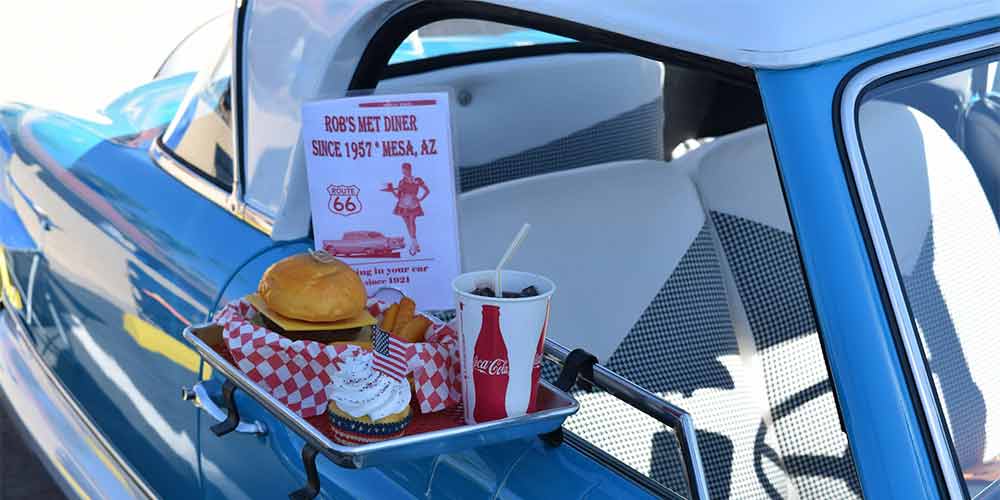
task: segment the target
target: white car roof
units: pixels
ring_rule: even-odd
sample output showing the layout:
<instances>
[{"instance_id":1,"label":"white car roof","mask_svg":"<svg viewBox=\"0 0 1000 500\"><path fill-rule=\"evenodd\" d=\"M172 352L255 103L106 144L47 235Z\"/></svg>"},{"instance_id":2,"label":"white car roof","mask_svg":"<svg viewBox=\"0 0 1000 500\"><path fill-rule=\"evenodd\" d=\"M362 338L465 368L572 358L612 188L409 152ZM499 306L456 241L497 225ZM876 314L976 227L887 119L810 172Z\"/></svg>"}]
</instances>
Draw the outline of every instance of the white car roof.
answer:
<instances>
[{"instance_id":1,"label":"white car roof","mask_svg":"<svg viewBox=\"0 0 1000 500\"><path fill-rule=\"evenodd\" d=\"M775 68L807 65L919 34L971 21L1000 15L1000 1L996 0L805 0L616 0L612 2L596 2L594 8L581 8L581 0L492 0L491 2L567 19L663 45L750 67Z\"/></svg>"},{"instance_id":2,"label":"white car roof","mask_svg":"<svg viewBox=\"0 0 1000 500\"><path fill-rule=\"evenodd\" d=\"M808 65L922 33L1000 15L1000 0L787 0L490 0L490 4L508 7L564 20L747 67L778 68ZM274 221L272 239L287 239L309 235L308 191L299 136L302 105L306 102L343 95L368 43L379 29L396 14L419 3L408 0L247 0L249 10L243 43L244 89L239 116L245 126L245 202ZM485 4L436 2L447 8Z\"/></svg>"}]
</instances>

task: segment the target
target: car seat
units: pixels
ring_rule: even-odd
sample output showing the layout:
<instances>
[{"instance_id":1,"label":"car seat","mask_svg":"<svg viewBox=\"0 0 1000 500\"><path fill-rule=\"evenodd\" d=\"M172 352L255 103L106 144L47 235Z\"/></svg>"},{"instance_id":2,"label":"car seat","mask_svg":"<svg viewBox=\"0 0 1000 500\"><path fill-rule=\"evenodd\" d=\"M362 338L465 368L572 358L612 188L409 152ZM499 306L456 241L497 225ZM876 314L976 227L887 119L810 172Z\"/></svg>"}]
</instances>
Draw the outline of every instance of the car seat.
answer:
<instances>
[{"instance_id":1,"label":"car seat","mask_svg":"<svg viewBox=\"0 0 1000 500\"><path fill-rule=\"evenodd\" d=\"M695 182L707 214L715 228L716 244L726 264L723 269L736 335L741 341L745 354L758 362L769 413L775 436L773 444L762 437L755 443L755 455L780 466L791 478L783 492L778 484L765 484L769 496L789 497L794 489L801 498L860 498L860 487L846 437L840 426L838 411L795 239L793 235L766 126L761 125L718 138L674 162L674 167L686 171Z\"/></svg>"},{"instance_id":2,"label":"car seat","mask_svg":"<svg viewBox=\"0 0 1000 500\"><path fill-rule=\"evenodd\" d=\"M626 378L692 413L698 432L699 445L712 498L766 498L768 484L784 493L786 480L778 465L767 459L755 465L755 447L758 440L773 442L773 435L761 431L767 409L756 395L762 385L748 368L733 329L720 257L711 227L691 180L665 162L643 160L611 163L511 181L464 193L460 199L460 220L465 270L491 268L523 222L532 222L533 230L510 263L510 267L541 273L555 280L558 288L552 303L550 338L570 348L583 347L596 354L602 363ZM582 410L566 422L566 428L681 495L686 491L675 438L667 427L607 394L576 391ZM554 377L556 367L545 365L546 377Z\"/></svg>"},{"instance_id":3,"label":"car seat","mask_svg":"<svg viewBox=\"0 0 1000 500\"><path fill-rule=\"evenodd\" d=\"M377 87L377 92L412 92L422 90L451 90L455 157L462 191L518 178L623 159L660 159L664 158L663 135L664 111L662 101L664 67L661 63L629 54L597 52L593 53L572 53L516 58L463 65L383 80Z\"/></svg>"}]
</instances>

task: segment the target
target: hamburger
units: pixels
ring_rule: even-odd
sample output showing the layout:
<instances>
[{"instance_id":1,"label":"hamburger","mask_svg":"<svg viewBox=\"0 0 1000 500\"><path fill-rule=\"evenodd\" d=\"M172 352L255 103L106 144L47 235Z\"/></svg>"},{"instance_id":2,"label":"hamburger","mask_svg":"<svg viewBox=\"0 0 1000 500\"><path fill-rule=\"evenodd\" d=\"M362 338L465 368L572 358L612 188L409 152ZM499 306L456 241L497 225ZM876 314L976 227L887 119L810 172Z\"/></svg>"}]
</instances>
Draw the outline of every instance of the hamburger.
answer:
<instances>
[{"instance_id":1,"label":"hamburger","mask_svg":"<svg viewBox=\"0 0 1000 500\"><path fill-rule=\"evenodd\" d=\"M259 284L257 294L248 298L258 311L262 325L293 340L314 340L326 343L335 342L363 342L370 339L370 326L376 322L366 309L367 295L364 285L357 273L346 264L325 252L300 253L276 262L265 271Z\"/></svg>"}]
</instances>

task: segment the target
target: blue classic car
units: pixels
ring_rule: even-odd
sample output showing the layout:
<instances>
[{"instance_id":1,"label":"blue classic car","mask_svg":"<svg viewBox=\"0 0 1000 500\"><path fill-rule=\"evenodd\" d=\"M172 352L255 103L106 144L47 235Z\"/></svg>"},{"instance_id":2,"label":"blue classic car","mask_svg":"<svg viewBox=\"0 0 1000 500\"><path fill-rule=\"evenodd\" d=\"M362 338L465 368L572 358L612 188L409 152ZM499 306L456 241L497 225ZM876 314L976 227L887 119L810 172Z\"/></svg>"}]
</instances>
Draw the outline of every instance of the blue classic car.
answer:
<instances>
[{"instance_id":1,"label":"blue classic car","mask_svg":"<svg viewBox=\"0 0 1000 500\"><path fill-rule=\"evenodd\" d=\"M621 2L586 5L570 0L247 0L182 43L153 80L120 96L94 120L15 103L0 108L0 232L3 311L0 317L0 392L66 494L79 497L268 498L324 496L330 498L1000 498L1000 228L1000 2L969 0L797 2ZM252 291L268 264L313 246L300 119L303 104L363 91L393 93L448 89L451 99L464 269L489 268L524 220L535 229L510 266L544 274L556 281L544 377L555 379L567 348L584 348L600 360L571 390L580 409L563 424L562 438L519 438L352 468L320 454L287 416L233 385L224 371L206 362L181 333L208 320L220 305Z\"/></svg>"}]
</instances>

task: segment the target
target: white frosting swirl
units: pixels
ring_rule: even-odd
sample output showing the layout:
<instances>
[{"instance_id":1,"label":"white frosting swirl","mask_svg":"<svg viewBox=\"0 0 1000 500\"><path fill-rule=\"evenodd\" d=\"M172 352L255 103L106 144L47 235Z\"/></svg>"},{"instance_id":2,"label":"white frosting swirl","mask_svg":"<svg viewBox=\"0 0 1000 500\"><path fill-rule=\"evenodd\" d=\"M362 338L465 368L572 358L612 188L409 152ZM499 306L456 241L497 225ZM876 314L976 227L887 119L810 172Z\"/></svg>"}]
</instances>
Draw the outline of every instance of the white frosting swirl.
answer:
<instances>
[{"instance_id":1,"label":"white frosting swirl","mask_svg":"<svg viewBox=\"0 0 1000 500\"><path fill-rule=\"evenodd\" d=\"M373 354L367 351L355 356L346 356L332 376L332 393L330 397L342 411L355 418L367 415L373 422L402 411L410 403L411 393L407 380L397 381L373 369Z\"/></svg>"}]
</instances>

